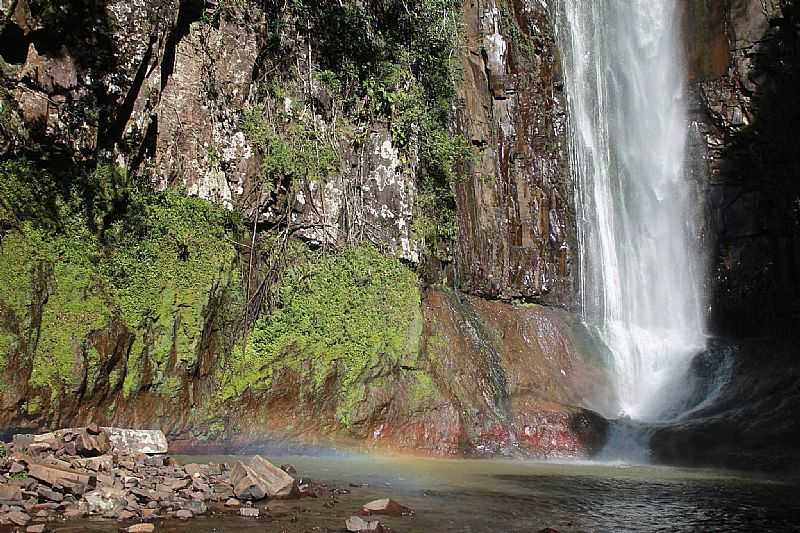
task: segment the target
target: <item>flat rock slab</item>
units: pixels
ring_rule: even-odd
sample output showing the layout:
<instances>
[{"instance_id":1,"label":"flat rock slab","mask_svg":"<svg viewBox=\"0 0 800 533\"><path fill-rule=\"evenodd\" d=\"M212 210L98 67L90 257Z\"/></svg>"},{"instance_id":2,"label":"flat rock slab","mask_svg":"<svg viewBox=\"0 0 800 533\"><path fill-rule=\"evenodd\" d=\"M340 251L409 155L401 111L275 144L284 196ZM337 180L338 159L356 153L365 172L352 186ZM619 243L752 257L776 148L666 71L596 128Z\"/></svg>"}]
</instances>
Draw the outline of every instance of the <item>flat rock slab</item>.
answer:
<instances>
[{"instance_id":1,"label":"flat rock slab","mask_svg":"<svg viewBox=\"0 0 800 533\"><path fill-rule=\"evenodd\" d=\"M71 470L33 463L28 465L28 474L30 477L45 483L51 486L58 485L62 481L78 483L88 486L93 486L96 479L87 474Z\"/></svg>"},{"instance_id":2,"label":"flat rock slab","mask_svg":"<svg viewBox=\"0 0 800 533\"><path fill-rule=\"evenodd\" d=\"M129 533L149 533L155 531L155 525L148 523L143 523L141 524L137 524L130 526L125 530Z\"/></svg>"},{"instance_id":3,"label":"flat rock slab","mask_svg":"<svg viewBox=\"0 0 800 533\"><path fill-rule=\"evenodd\" d=\"M165 454L168 450L168 443L164 433L160 430L140 430L108 427L104 427L110 438L113 448L119 452L129 453L160 454Z\"/></svg>"}]
</instances>

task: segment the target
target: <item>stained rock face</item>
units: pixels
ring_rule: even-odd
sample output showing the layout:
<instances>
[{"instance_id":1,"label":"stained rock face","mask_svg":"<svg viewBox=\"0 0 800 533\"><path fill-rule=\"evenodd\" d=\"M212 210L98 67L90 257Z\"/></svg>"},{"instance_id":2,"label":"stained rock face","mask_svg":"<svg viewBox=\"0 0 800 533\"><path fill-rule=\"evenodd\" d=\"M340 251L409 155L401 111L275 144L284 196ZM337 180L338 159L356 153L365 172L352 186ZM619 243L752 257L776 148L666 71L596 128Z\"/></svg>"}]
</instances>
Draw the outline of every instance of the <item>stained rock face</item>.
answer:
<instances>
[{"instance_id":1,"label":"stained rock face","mask_svg":"<svg viewBox=\"0 0 800 533\"><path fill-rule=\"evenodd\" d=\"M422 453L438 456L497 455L529 457L590 456L604 445L607 428L606 420L594 410L613 412L613 406L599 400L610 396L605 371L580 327L568 313L538 306L518 306L430 290L423 301L424 328L421 355L404 368L375 369L381 377L364 376L362 399L353 404L350 425L343 429L336 419L336 404L330 392L338 389L333 376L320 391L308 377L289 368L274 375L272 389L250 395L241 416L248 420L247 426L239 426L230 440L210 444L209 452L219 446L238 447L285 439L288 419L294 438L305 435L323 445L327 442L343 442L362 447Z\"/></svg>"},{"instance_id":2,"label":"stained rock face","mask_svg":"<svg viewBox=\"0 0 800 533\"><path fill-rule=\"evenodd\" d=\"M534 1L507 3L491 0L480 0L466 4L465 13L468 53L465 62L465 82L462 92L463 105L458 114L458 127L480 151L480 157L472 170L473 179L457 187L458 216L461 233L458 266L460 287L474 294L503 299L521 298L567 306L574 304L573 271L576 250L574 216L565 139L566 113L553 30L545 4Z\"/></svg>"}]
</instances>

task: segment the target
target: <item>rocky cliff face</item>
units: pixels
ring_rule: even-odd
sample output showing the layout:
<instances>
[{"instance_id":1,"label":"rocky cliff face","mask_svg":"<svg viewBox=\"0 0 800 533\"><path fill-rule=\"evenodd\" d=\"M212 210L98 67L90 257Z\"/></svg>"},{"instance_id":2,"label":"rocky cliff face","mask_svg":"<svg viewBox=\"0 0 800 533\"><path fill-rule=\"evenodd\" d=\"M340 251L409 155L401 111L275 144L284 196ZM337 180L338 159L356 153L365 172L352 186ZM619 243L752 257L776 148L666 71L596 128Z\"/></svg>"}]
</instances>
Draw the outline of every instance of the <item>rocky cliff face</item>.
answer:
<instances>
[{"instance_id":1,"label":"rocky cliff face","mask_svg":"<svg viewBox=\"0 0 800 533\"><path fill-rule=\"evenodd\" d=\"M545 6L535 1L420 2L413 16L439 18L432 34L423 33L429 22L386 6L300 3L290 11L270 3L190 0L82 1L2 0L0 118L2 169L0 332L0 423L4 427L60 426L90 421L158 427L194 446L207 438L234 446L271 438L334 441L439 454L584 455L595 452L605 439L605 421L588 409L603 410L605 377L574 318L561 311L499 303L498 298L573 307L575 229L564 142L565 117L553 34ZM367 242L384 253L335 251ZM429 288L420 299L419 287L444 283L458 287L458 293ZM302 258L285 259L299 241ZM208 200L210 204L165 191L173 190ZM30 181L35 193L18 193Z\"/></svg>"},{"instance_id":2,"label":"rocky cliff face","mask_svg":"<svg viewBox=\"0 0 800 533\"><path fill-rule=\"evenodd\" d=\"M795 95L798 90L798 60L800 53L798 6L790 1L731 0L717 3L687 3L691 67L695 94L694 123L697 154L705 157L709 179L706 189L708 224L706 244L710 250L712 323L715 331L727 334L791 334L798 319L800 244L798 240L800 193L796 180L800 167L794 134L800 122Z\"/></svg>"},{"instance_id":3,"label":"rocky cliff face","mask_svg":"<svg viewBox=\"0 0 800 533\"><path fill-rule=\"evenodd\" d=\"M462 97L463 106L458 115L459 126L480 152L471 180L457 187L459 223L461 229L458 262L458 285L466 291L492 298L534 300L565 306L574 305L575 239L575 221L565 142L566 117L564 97L561 91L560 68L551 21L546 6L536 1L500 2L479 0L466 2L467 59Z\"/></svg>"}]
</instances>

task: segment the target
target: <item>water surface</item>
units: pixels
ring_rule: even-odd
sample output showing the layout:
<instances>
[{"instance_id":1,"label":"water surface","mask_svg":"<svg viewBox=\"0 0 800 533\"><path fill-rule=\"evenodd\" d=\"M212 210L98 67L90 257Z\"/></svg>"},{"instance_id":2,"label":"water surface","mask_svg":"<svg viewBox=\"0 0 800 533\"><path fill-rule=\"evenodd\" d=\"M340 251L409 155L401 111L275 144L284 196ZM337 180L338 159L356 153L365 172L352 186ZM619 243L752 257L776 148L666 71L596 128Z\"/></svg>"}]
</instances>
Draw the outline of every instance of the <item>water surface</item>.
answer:
<instances>
[{"instance_id":1,"label":"water surface","mask_svg":"<svg viewBox=\"0 0 800 533\"><path fill-rule=\"evenodd\" d=\"M441 460L361 456L309 457L270 457L274 462L295 464L299 475L325 481L331 487L347 488L350 494L263 504L265 518L255 522L231 516L208 517L185 523L165 522L158 531L191 532L342 531L345 519L368 500L390 496L417 511L413 517L389 517L381 520L398 532L529 532L552 526L562 532L681 531L794 531L800 527L800 502L795 481L758 478L723 471L592 463L535 463L495 460ZM242 457L194 457L180 458L185 461L234 462ZM77 530L117 531L107 524L88 524ZM366 487L349 486L367 483Z\"/></svg>"}]
</instances>

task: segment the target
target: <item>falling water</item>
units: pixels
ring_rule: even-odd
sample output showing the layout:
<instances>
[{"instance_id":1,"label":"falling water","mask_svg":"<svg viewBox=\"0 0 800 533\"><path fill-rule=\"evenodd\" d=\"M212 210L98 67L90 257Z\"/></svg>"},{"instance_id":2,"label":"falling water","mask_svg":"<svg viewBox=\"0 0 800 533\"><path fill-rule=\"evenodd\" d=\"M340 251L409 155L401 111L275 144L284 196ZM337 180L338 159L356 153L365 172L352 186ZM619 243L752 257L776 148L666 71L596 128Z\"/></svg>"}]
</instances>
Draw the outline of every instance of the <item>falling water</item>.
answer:
<instances>
[{"instance_id":1,"label":"falling water","mask_svg":"<svg viewBox=\"0 0 800 533\"><path fill-rule=\"evenodd\" d=\"M685 174L685 158L687 127L685 84L686 72L680 35L678 3L674 0L559 0L556 12L569 112L571 164L575 179L580 257L580 289L584 319L613 353L613 375L621 413L639 421L656 419L676 396L691 358L704 348L700 252L692 246L694 190Z\"/></svg>"}]
</instances>

